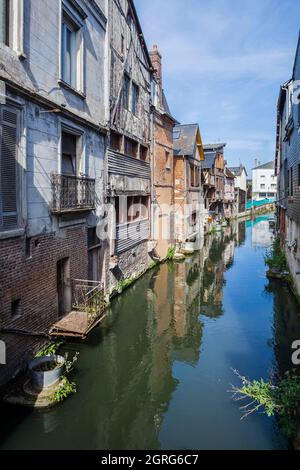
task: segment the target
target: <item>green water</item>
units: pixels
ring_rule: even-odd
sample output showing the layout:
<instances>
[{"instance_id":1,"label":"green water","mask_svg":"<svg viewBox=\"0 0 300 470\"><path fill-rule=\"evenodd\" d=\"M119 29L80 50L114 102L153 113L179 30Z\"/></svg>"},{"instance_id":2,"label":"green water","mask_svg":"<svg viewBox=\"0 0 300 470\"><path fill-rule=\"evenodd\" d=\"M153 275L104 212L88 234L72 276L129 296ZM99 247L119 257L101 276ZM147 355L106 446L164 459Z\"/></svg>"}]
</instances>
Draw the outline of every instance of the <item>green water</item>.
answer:
<instances>
[{"instance_id":1,"label":"green water","mask_svg":"<svg viewBox=\"0 0 300 470\"><path fill-rule=\"evenodd\" d=\"M200 253L183 263L165 265L151 271L113 302L110 314L103 325L94 331L86 343L72 343L67 347L72 351L81 351L76 376L78 393L61 405L49 411L37 412L6 406L1 407L0 449L241 449L286 449L288 444L278 428L275 420L262 415L253 415L241 422L241 412L228 391L231 383L238 383L232 368L251 378L268 377L272 371L290 369L291 341L300 338L300 320L298 308L288 290L278 283L269 283L265 276L264 254L272 239L266 216L255 222L238 222L221 234L209 238Z\"/></svg>"}]
</instances>

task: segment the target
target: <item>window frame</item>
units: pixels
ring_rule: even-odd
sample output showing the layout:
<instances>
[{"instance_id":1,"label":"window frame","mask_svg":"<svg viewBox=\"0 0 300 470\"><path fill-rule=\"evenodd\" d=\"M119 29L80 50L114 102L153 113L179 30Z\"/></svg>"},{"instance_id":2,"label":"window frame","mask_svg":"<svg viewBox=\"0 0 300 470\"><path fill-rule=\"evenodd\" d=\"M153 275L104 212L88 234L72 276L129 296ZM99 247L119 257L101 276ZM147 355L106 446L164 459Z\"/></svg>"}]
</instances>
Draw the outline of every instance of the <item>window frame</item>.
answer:
<instances>
[{"instance_id":1,"label":"window frame","mask_svg":"<svg viewBox=\"0 0 300 470\"><path fill-rule=\"evenodd\" d=\"M131 94L130 101L131 107L130 111L136 116L138 116L139 112L139 106L140 90L139 86L133 81L131 81Z\"/></svg>"},{"instance_id":2,"label":"window frame","mask_svg":"<svg viewBox=\"0 0 300 470\"><path fill-rule=\"evenodd\" d=\"M126 73L124 75L123 94L123 104L124 108L128 111L130 111L130 96L131 80L130 76Z\"/></svg>"},{"instance_id":3,"label":"window frame","mask_svg":"<svg viewBox=\"0 0 300 470\"><path fill-rule=\"evenodd\" d=\"M62 3L61 14L60 43L60 75L59 84L77 93L82 97L85 98L85 73L84 69L85 61L85 45L84 22L68 8L66 4ZM70 67L70 80L67 74L67 31L70 31L73 37L72 51Z\"/></svg>"}]
</instances>

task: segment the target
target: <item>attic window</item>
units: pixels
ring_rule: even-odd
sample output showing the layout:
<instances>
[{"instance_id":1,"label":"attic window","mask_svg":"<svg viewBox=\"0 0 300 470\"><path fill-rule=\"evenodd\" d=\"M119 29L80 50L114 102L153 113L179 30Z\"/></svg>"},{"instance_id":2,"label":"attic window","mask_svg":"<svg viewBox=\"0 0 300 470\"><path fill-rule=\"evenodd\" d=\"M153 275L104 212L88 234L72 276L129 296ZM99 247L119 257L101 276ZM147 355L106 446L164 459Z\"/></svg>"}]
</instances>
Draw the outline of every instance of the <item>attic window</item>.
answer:
<instances>
[{"instance_id":1,"label":"attic window","mask_svg":"<svg viewBox=\"0 0 300 470\"><path fill-rule=\"evenodd\" d=\"M174 131L173 134L173 139L179 139L180 135L180 130L176 131Z\"/></svg>"}]
</instances>

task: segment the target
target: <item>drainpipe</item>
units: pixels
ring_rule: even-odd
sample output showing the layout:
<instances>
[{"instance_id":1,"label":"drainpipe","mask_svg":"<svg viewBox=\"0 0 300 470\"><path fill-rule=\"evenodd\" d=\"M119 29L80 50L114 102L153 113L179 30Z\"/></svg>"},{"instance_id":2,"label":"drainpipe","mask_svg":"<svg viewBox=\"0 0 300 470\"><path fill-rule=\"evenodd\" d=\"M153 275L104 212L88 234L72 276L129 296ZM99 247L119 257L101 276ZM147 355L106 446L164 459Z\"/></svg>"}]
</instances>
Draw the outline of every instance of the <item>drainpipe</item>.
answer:
<instances>
[{"instance_id":1,"label":"drainpipe","mask_svg":"<svg viewBox=\"0 0 300 470\"><path fill-rule=\"evenodd\" d=\"M151 236L151 240L153 241L154 240L155 230L155 221L154 212L155 194L154 176L154 172L155 164L154 166L155 148L155 143L154 122L154 107L153 109L152 107L150 117L151 115L150 122L150 131L151 143L150 148L151 170L151 232L150 230Z\"/></svg>"}]
</instances>

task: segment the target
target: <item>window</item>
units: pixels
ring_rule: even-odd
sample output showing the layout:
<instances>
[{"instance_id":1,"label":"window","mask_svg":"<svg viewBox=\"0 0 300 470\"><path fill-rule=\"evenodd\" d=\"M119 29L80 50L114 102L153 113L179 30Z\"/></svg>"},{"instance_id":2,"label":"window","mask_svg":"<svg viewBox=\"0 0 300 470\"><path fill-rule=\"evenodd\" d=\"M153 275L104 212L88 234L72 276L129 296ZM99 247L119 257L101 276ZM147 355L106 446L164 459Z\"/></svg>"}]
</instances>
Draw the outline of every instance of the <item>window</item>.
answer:
<instances>
[{"instance_id":1,"label":"window","mask_svg":"<svg viewBox=\"0 0 300 470\"><path fill-rule=\"evenodd\" d=\"M148 148L141 145L140 148L140 158L141 160L146 162L148 159Z\"/></svg>"},{"instance_id":2,"label":"window","mask_svg":"<svg viewBox=\"0 0 300 470\"><path fill-rule=\"evenodd\" d=\"M138 145L137 142L125 137L124 141L125 147L125 154L132 157L137 158Z\"/></svg>"},{"instance_id":3,"label":"window","mask_svg":"<svg viewBox=\"0 0 300 470\"><path fill-rule=\"evenodd\" d=\"M62 77L64 81L70 85L75 88L76 86L76 29L73 24L68 21L64 15L62 30Z\"/></svg>"},{"instance_id":4,"label":"window","mask_svg":"<svg viewBox=\"0 0 300 470\"><path fill-rule=\"evenodd\" d=\"M123 105L125 109L129 110L130 104L130 78L126 73L124 77L123 96Z\"/></svg>"},{"instance_id":5,"label":"window","mask_svg":"<svg viewBox=\"0 0 300 470\"><path fill-rule=\"evenodd\" d=\"M10 0L0 0L0 42L8 46L10 45L9 29L10 17Z\"/></svg>"},{"instance_id":6,"label":"window","mask_svg":"<svg viewBox=\"0 0 300 470\"><path fill-rule=\"evenodd\" d=\"M64 175L76 176L77 172L77 136L63 131L62 134L62 159L61 170Z\"/></svg>"},{"instance_id":7,"label":"window","mask_svg":"<svg viewBox=\"0 0 300 470\"><path fill-rule=\"evenodd\" d=\"M149 197L147 196L133 196L127 198L127 207L128 209L127 214L128 214L127 218L127 222L133 222L137 220L146 219L148 219L149 215Z\"/></svg>"},{"instance_id":8,"label":"window","mask_svg":"<svg viewBox=\"0 0 300 470\"><path fill-rule=\"evenodd\" d=\"M190 186L193 187L198 188L200 185L200 181L199 168L196 166L192 164L190 164Z\"/></svg>"},{"instance_id":9,"label":"window","mask_svg":"<svg viewBox=\"0 0 300 470\"><path fill-rule=\"evenodd\" d=\"M0 109L0 231L16 229L18 226L18 211L17 188L17 182L18 178L17 169L17 152L19 128L19 111L13 108L6 106L1 106Z\"/></svg>"},{"instance_id":10,"label":"window","mask_svg":"<svg viewBox=\"0 0 300 470\"><path fill-rule=\"evenodd\" d=\"M290 173L290 196L292 197L294 195L293 186L293 169L291 166Z\"/></svg>"},{"instance_id":11,"label":"window","mask_svg":"<svg viewBox=\"0 0 300 470\"><path fill-rule=\"evenodd\" d=\"M14 318L20 317L22 312L21 307L21 299L15 299L11 304L11 316Z\"/></svg>"},{"instance_id":12,"label":"window","mask_svg":"<svg viewBox=\"0 0 300 470\"><path fill-rule=\"evenodd\" d=\"M125 40L124 35L121 35L121 54L124 55L125 49Z\"/></svg>"},{"instance_id":13,"label":"window","mask_svg":"<svg viewBox=\"0 0 300 470\"><path fill-rule=\"evenodd\" d=\"M266 185L265 184L261 184L260 187L260 189L265 189L266 187Z\"/></svg>"},{"instance_id":14,"label":"window","mask_svg":"<svg viewBox=\"0 0 300 470\"><path fill-rule=\"evenodd\" d=\"M139 92L139 87L134 83L132 83L132 87L131 106L131 110L133 114L137 115L138 114L138 110Z\"/></svg>"},{"instance_id":15,"label":"window","mask_svg":"<svg viewBox=\"0 0 300 470\"><path fill-rule=\"evenodd\" d=\"M63 10L62 28L61 53L61 68L62 80L71 87L81 92L84 92L83 79L83 34L82 25L78 23Z\"/></svg>"},{"instance_id":16,"label":"window","mask_svg":"<svg viewBox=\"0 0 300 470\"><path fill-rule=\"evenodd\" d=\"M122 137L121 135L117 133L112 131L111 134L110 141L110 145L113 150L120 152L122 147Z\"/></svg>"},{"instance_id":17,"label":"window","mask_svg":"<svg viewBox=\"0 0 300 470\"><path fill-rule=\"evenodd\" d=\"M267 194L268 193L259 193L259 196L263 198L266 198Z\"/></svg>"},{"instance_id":18,"label":"window","mask_svg":"<svg viewBox=\"0 0 300 470\"><path fill-rule=\"evenodd\" d=\"M170 170L171 168L170 153L171 152L166 151L166 164L165 166L167 170Z\"/></svg>"},{"instance_id":19,"label":"window","mask_svg":"<svg viewBox=\"0 0 300 470\"><path fill-rule=\"evenodd\" d=\"M263 178L267 177L264 175L259 176L262 178Z\"/></svg>"},{"instance_id":20,"label":"window","mask_svg":"<svg viewBox=\"0 0 300 470\"><path fill-rule=\"evenodd\" d=\"M276 189L277 187L277 185L275 184L271 184L271 189Z\"/></svg>"}]
</instances>

